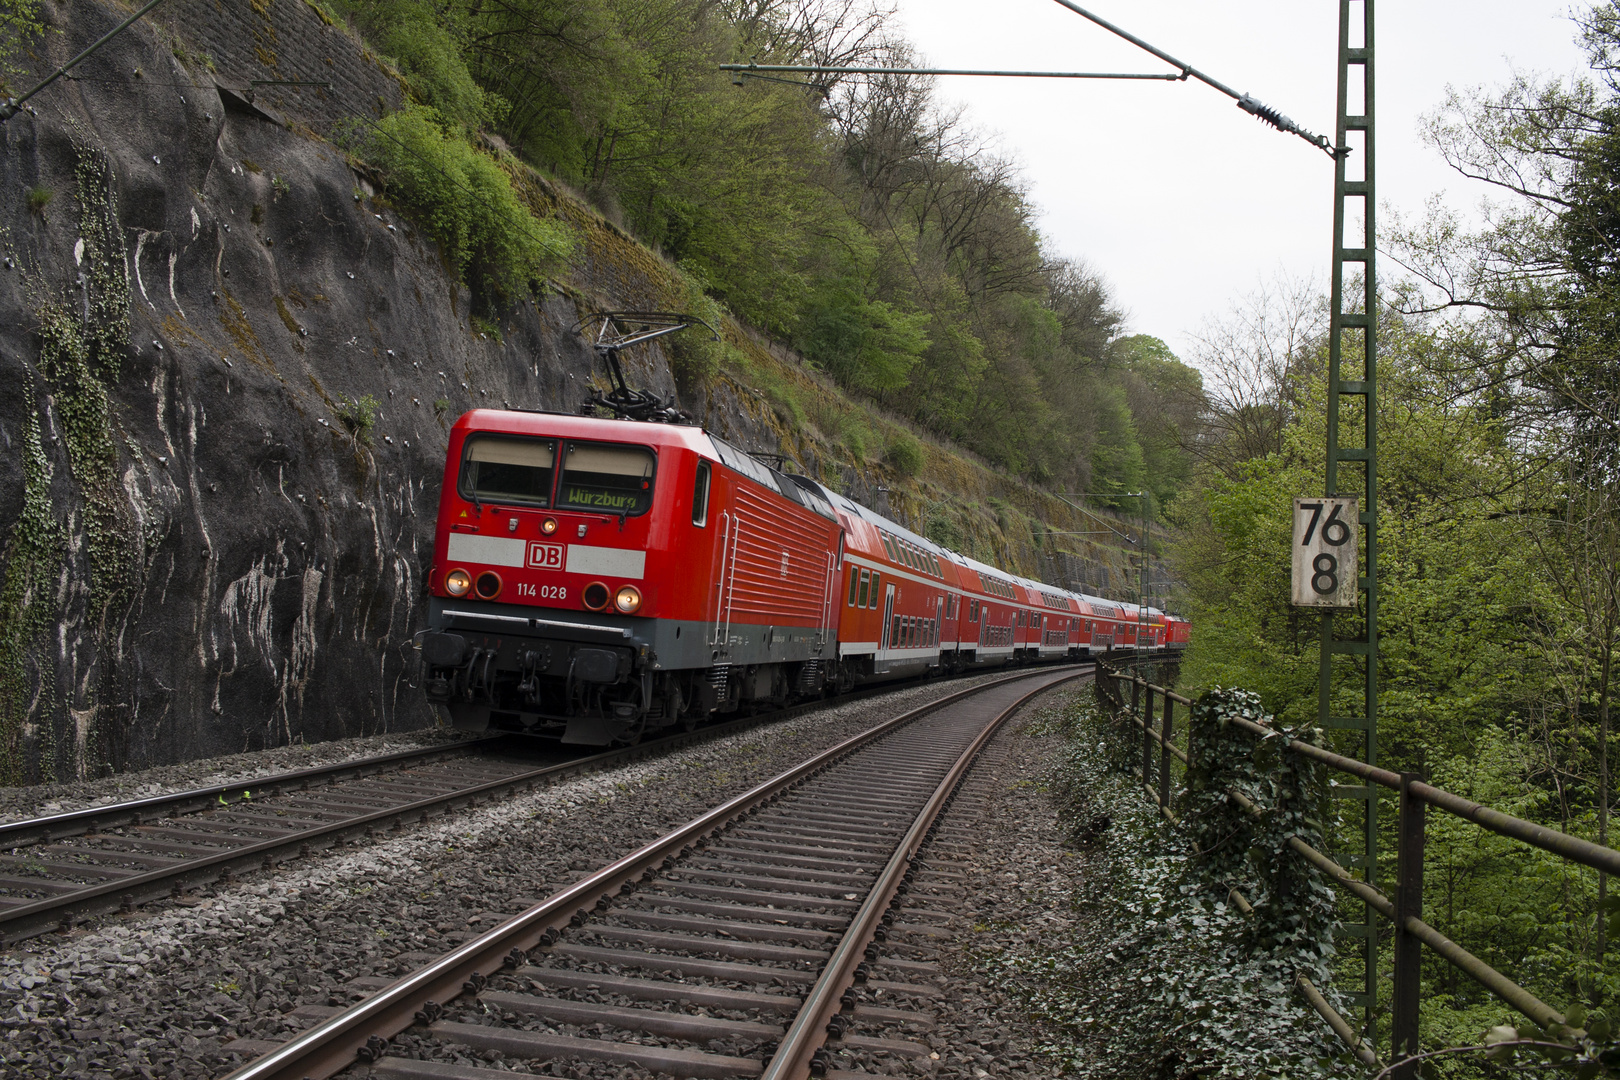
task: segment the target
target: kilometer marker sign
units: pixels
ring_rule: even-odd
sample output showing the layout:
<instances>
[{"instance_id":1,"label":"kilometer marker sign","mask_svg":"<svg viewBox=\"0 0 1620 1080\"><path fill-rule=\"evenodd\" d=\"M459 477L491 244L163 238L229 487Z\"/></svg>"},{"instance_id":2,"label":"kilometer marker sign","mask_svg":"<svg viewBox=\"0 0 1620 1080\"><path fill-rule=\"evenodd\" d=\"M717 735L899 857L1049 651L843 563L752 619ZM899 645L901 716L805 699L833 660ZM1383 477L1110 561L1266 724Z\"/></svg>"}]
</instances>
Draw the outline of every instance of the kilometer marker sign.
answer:
<instances>
[{"instance_id":1,"label":"kilometer marker sign","mask_svg":"<svg viewBox=\"0 0 1620 1080\"><path fill-rule=\"evenodd\" d=\"M1337 609L1357 607L1358 598L1358 498L1295 498L1292 557L1292 602L1294 606Z\"/></svg>"}]
</instances>

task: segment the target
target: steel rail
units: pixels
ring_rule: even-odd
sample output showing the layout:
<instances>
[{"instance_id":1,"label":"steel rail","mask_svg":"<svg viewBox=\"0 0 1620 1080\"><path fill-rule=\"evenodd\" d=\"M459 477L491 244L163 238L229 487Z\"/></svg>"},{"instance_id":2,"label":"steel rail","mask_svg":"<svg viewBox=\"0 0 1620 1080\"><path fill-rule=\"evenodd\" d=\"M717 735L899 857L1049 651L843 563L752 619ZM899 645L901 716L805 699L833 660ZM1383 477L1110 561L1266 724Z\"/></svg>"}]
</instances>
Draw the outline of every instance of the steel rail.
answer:
<instances>
[{"instance_id":1,"label":"steel rail","mask_svg":"<svg viewBox=\"0 0 1620 1080\"><path fill-rule=\"evenodd\" d=\"M49 842L113 827L138 825L175 814L199 811L222 805L229 806L269 797L316 780L329 781L350 776L360 777L417 759L463 754L501 737L496 736L432 747L422 747L239 781L0 824L0 850Z\"/></svg>"},{"instance_id":2,"label":"steel rail","mask_svg":"<svg viewBox=\"0 0 1620 1080\"><path fill-rule=\"evenodd\" d=\"M602 753L521 772L259 842L185 860L172 866L79 888L0 911L0 942L11 944L81 920L161 899L185 889L204 886L234 872L270 867L290 849L305 855L308 848L336 846L353 833L372 833L381 824L431 812L510 793L508 789L546 783L575 773L592 771L798 717L822 708L885 695L914 683L867 688L829 700L819 700ZM223 805L252 805L254 785L227 784L8 824L0 829L0 850L92 833L101 828L139 824ZM462 743L403 751L261 778L256 787L261 800L320 779L333 783L347 774L362 777L417 758L458 754L505 736L498 735Z\"/></svg>"},{"instance_id":3,"label":"steel rail","mask_svg":"<svg viewBox=\"0 0 1620 1080\"><path fill-rule=\"evenodd\" d=\"M0 823L0 850L51 842L112 827L134 826L179 813L189 813L266 798L313 782L364 776L417 759L458 755L521 733L501 732L479 738L435 746L421 747L254 778L10 822ZM717 725L706 725L693 732L665 736L628 748L619 748L607 753L623 753L665 748L671 739L731 734L744 727L790 719L822 707L862 700L914 686L915 682L909 680L855 691Z\"/></svg>"},{"instance_id":4,"label":"steel rail","mask_svg":"<svg viewBox=\"0 0 1620 1080\"><path fill-rule=\"evenodd\" d=\"M934 822L986 745L1006 721L1033 698L1084 674L1076 673L1037 688L1024 695L991 720L954 763L895 850L784 1035L777 1050L761 1074L760 1080L803 1080L811 1074L811 1059L826 1041L828 1024L842 1008L841 996L855 984L855 972L888 906L898 898L900 886Z\"/></svg>"},{"instance_id":5,"label":"steel rail","mask_svg":"<svg viewBox=\"0 0 1620 1080\"><path fill-rule=\"evenodd\" d=\"M851 737L789 769L558 892L533 907L299 1035L277 1049L229 1074L225 1080L321 1080L352 1064L361 1050L379 1055L387 1040L467 990L475 990L491 972L525 963L528 951L555 938L555 934L577 917L582 924L592 908L647 877L666 862L700 844L735 821L753 813L856 750L929 713L1001 684L1050 673L1050 669L994 680L947 695Z\"/></svg>"}]
</instances>

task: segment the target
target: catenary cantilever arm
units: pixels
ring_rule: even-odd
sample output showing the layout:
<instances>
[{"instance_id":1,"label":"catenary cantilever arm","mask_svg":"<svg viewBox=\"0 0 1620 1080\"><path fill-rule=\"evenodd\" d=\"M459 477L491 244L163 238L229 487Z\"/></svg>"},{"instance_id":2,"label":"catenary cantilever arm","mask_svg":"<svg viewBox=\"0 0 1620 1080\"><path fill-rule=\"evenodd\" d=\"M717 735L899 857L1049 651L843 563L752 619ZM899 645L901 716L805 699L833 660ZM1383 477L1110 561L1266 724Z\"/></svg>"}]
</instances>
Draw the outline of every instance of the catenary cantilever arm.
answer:
<instances>
[{"instance_id":1,"label":"catenary cantilever arm","mask_svg":"<svg viewBox=\"0 0 1620 1080\"><path fill-rule=\"evenodd\" d=\"M1178 69L1187 77L1198 80L1231 98L1245 111L1283 132L1295 134L1311 145L1336 158L1340 151L1332 147L1327 137L1314 134L1301 127L1291 119L1247 94L1239 92L1070 0L1054 0L1058 4L1131 43Z\"/></svg>"}]
</instances>

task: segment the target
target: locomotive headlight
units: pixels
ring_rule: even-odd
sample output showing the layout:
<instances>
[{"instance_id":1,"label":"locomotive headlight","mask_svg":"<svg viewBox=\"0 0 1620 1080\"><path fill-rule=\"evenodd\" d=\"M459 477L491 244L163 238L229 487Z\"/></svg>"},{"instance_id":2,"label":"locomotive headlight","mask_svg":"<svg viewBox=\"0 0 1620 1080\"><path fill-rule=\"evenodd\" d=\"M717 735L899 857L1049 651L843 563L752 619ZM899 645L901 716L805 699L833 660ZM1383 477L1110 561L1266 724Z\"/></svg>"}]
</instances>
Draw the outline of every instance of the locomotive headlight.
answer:
<instances>
[{"instance_id":1,"label":"locomotive headlight","mask_svg":"<svg viewBox=\"0 0 1620 1080\"><path fill-rule=\"evenodd\" d=\"M622 614L632 614L638 610L642 601L641 593L635 587L626 585L620 588L615 595L614 602L616 609Z\"/></svg>"},{"instance_id":2,"label":"locomotive headlight","mask_svg":"<svg viewBox=\"0 0 1620 1080\"><path fill-rule=\"evenodd\" d=\"M449 572L445 578L445 588L453 597L462 597L468 594L472 587L472 577L466 570L457 568Z\"/></svg>"},{"instance_id":3,"label":"locomotive headlight","mask_svg":"<svg viewBox=\"0 0 1620 1080\"><path fill-rule=\"evenodd\" d=\"M543 534L548 535L554 534L558 530L559 525L556 519L552 517L547 517L542 522L540 527Z\"/></svg>"}]
</instances>

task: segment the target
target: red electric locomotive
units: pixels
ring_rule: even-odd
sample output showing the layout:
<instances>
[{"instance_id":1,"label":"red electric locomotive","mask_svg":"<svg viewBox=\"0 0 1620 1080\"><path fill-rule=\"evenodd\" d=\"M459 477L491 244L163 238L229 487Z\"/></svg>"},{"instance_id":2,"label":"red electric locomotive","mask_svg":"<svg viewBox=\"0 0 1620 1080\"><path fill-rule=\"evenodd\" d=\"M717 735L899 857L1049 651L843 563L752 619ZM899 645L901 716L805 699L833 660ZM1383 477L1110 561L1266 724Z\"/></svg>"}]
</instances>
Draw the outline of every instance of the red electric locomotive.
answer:
<instances>
[{"instance_id":1,"label":"red electric locomotive","mask_svg":"<svg viewBox=\"0 0 1620 1080\"><path fill-rule=\"evenodd\" d=\"M1024 579L950 551L811 480L778 471L698 427L536 412L477 410L460 417L451 431L429 585L428 629L418 635L424 692L458 729L520 731L586 745L631 742L653 728L694 726L712 713L775 705L869 681L1044 658L1077 657L1135 644L1137 610Z\"/></svg>"}]
</instances>

